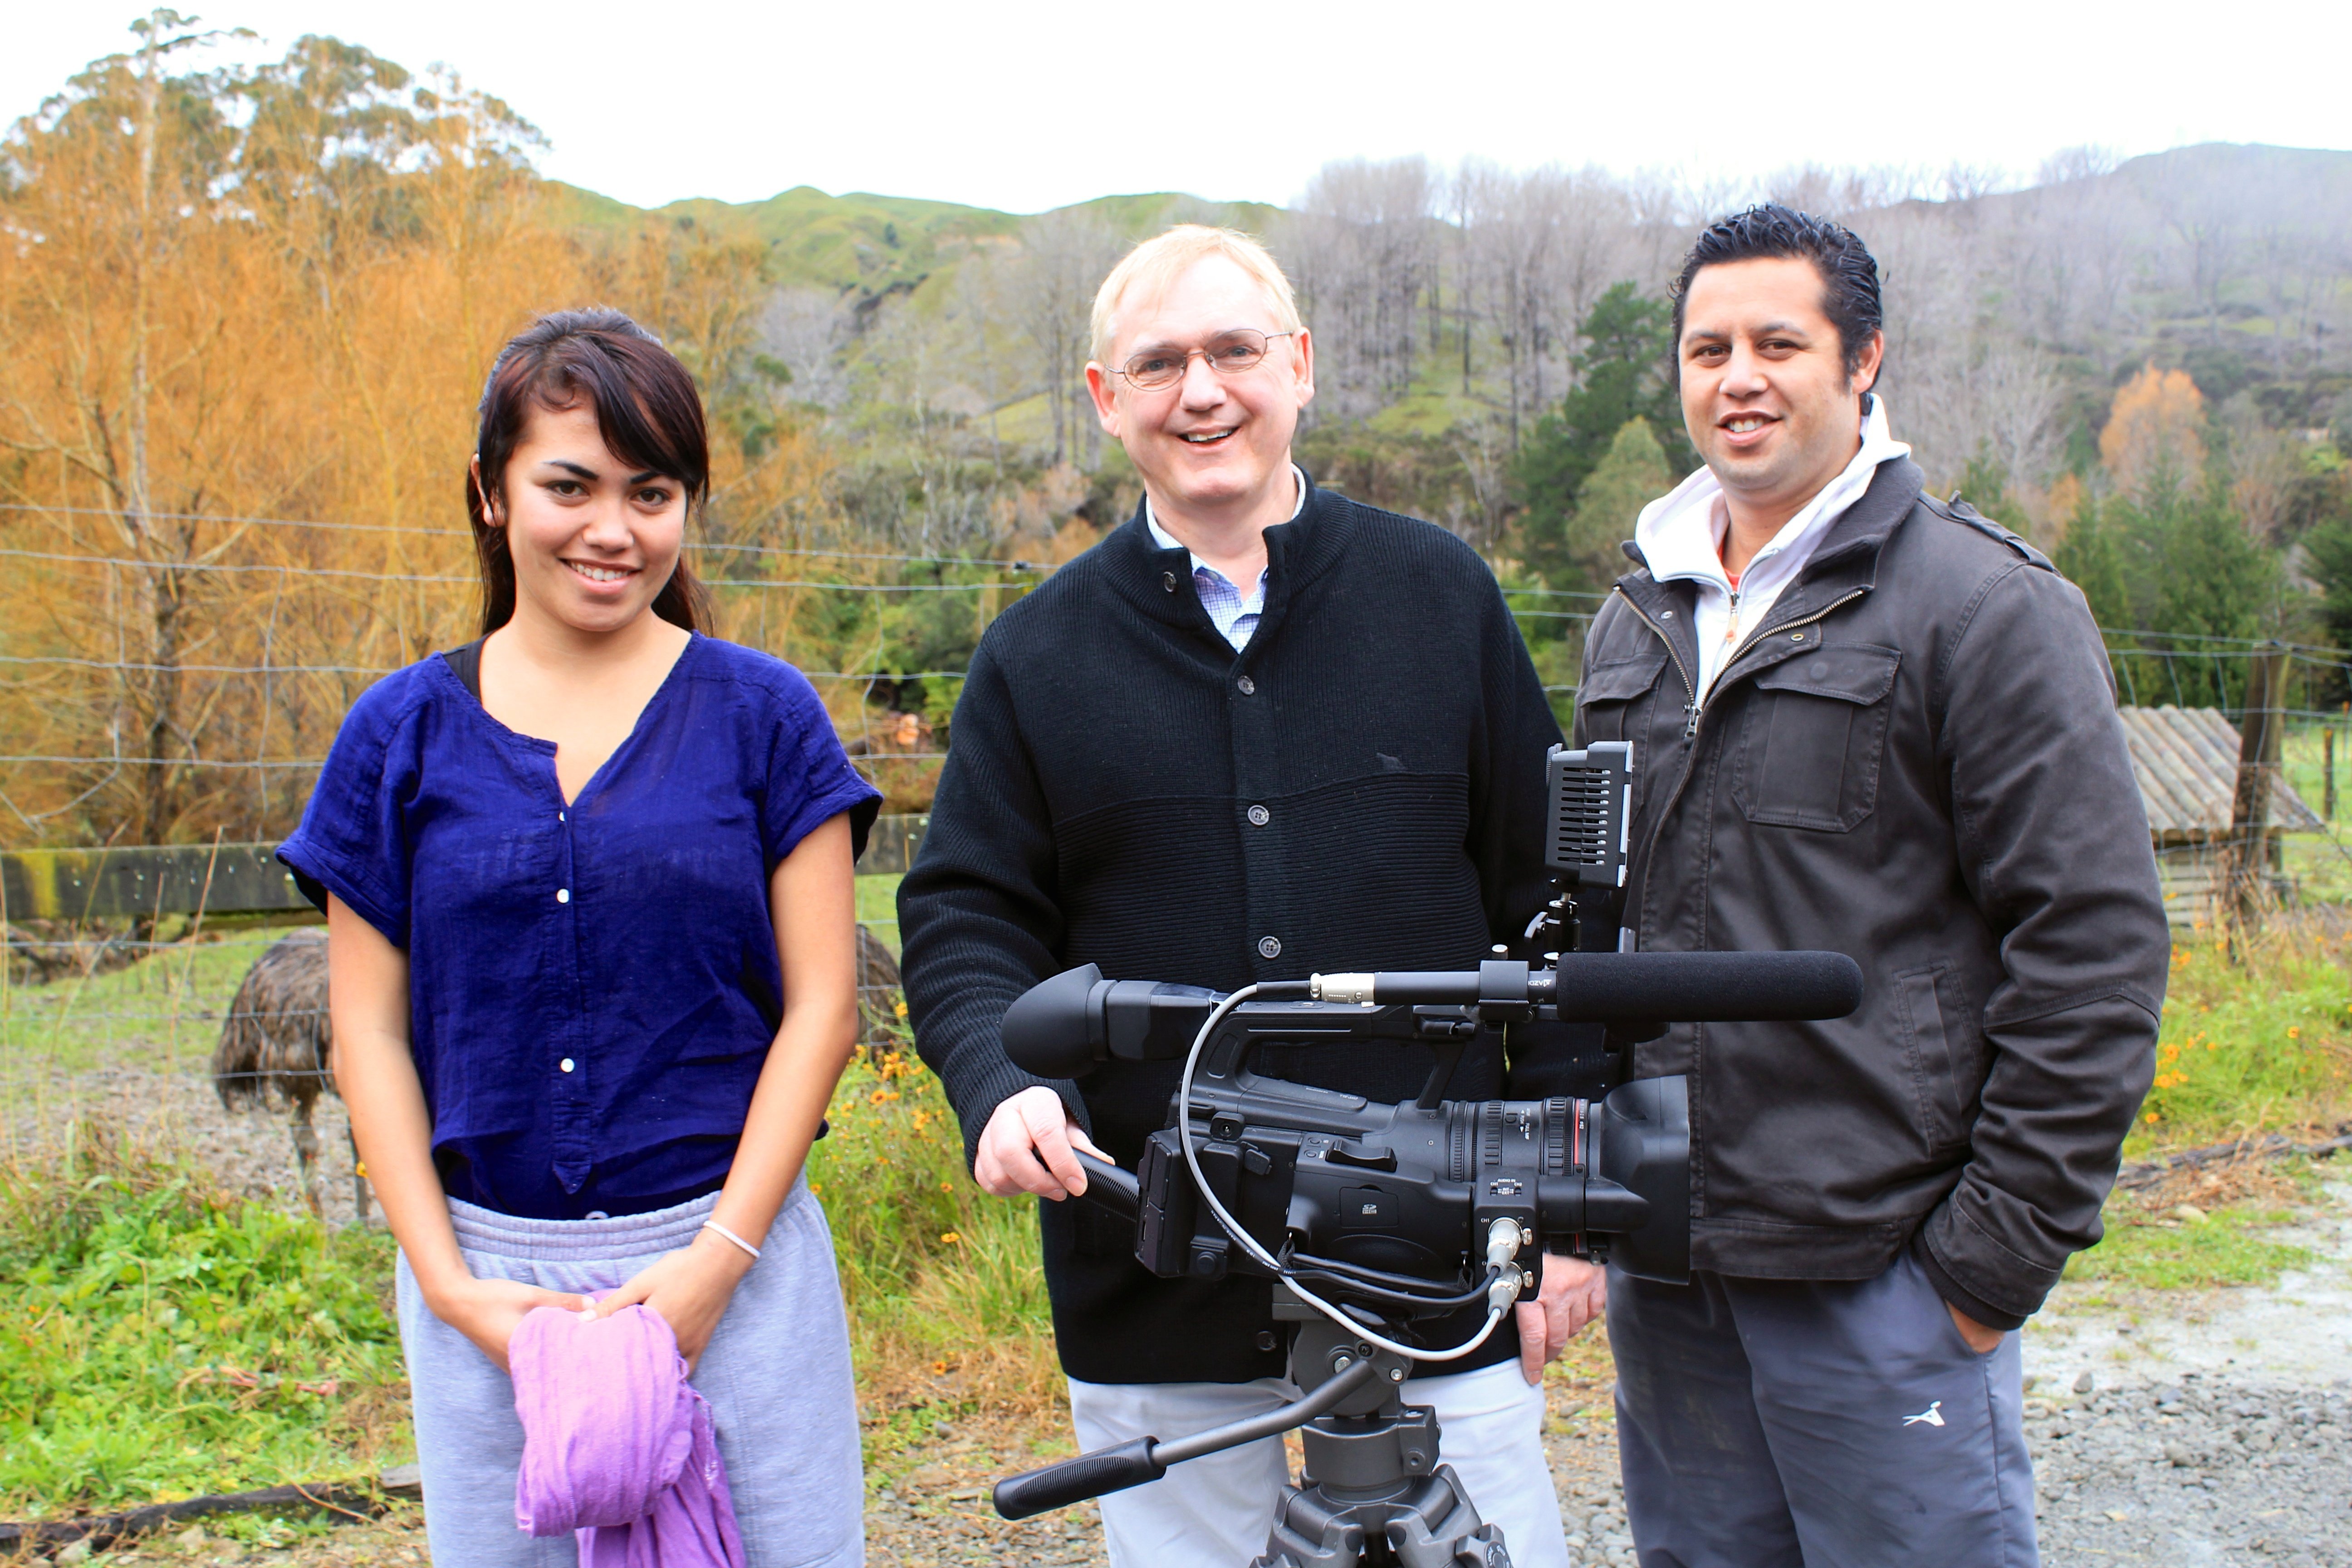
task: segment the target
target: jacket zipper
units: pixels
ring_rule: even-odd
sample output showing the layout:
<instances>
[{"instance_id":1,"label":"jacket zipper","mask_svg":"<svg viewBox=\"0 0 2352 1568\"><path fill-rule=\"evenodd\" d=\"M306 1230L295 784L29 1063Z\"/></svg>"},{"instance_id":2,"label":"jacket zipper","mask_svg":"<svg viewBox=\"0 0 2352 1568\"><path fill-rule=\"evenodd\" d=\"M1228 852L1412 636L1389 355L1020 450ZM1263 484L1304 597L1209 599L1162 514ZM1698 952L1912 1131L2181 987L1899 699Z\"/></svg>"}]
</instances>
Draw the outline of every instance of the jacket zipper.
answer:
<instances>
[{"instance_id":1,"label":"jacket zipper","mask_svg":"<svg viewBox=\"0 0 2352 1568\"><path fill-rule=\"evenodd\" d=\"M1696 759L1696 749L1688 743L1694 741L1704 709L1689 670L1664 630L1619 585L1612 589L1666 647L1691 696L1685 709L1687 718L1684 737L1686 746L1685 765L1671 792L1658 809L1643 847L1641 859L1646 872L1664 816L1685 787ZM1811 625L1865 593L1868 589L1858 587L1807 616L1784 622L1760 631L1749 646L1760 646L1766 637L1792 628ZM1729 670L1728 665L1710 688L1710 693L1720 689Z\"/></svg>"},{"instance_id":2,"label":"jacket zipper","mask_svg":"<svg viewBox=\"0 0 2352 1568\"><path fill-rule=\"evenodd\" d=\"M1695 737L1700 710L1696 681L1667 635L1620 586L1612 589L1627 605L1630 610L1648 626L1664 646L1685 682L1689 698L1685 710L1687 721L1685 735L1685 742Z\"/></svg>"},{"instance_id":3,"label":"jacket zipper","mask_svg":"<svg viewBox=\"0 0 2352 1568\"><path fill-rule=\"evenodd\" d=\"M1746 646L1749 647L1759 647L1769 637L1792 628L1812 625L1838 608L1862 595L1868 589L1858 587L1809 616L1769 626L1761 631ZM1717 681L1718 686L1728 670L1727 665L1726 670L1718 673ZM1738 655L1736 651L1732 662L1736 663Z\"/></svg>"}]
</instances>

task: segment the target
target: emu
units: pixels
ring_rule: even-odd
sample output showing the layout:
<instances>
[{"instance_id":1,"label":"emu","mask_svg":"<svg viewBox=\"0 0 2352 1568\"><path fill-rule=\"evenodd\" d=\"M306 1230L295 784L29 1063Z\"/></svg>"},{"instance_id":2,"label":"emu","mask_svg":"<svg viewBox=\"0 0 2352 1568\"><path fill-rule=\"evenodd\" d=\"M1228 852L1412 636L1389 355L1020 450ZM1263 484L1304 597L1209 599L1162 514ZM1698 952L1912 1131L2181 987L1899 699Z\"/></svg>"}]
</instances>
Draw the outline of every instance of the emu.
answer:
<instances>
[{"instance_id":1,"label":"emu","mask_svg":"<svg viewBox=\"0 0 2352 1568\"><path fill-rule=\"evenodd\" d=\"M315 1215L323 1209L323 1180L317 1168L321 1145L312 1121L320 1094L338 1094L332 1075L326 932L317 926L296 929L264 951L242 981L228 1011L211 1062L215 1088L226 1108L284 1108L289 1113L305 1202ZM897 963L886 946L861 922L856 930L856 960L861 1009L861 1043L870 1048L890 1038L900 977ZM354 1173L354 1215L364 1225L370 1208L364 1174Z\"/></svg>"},{"instance_id":2,"label":"emu","mask_svg":"<svg viewBox=\"0 0 2352 1568\"><path fill-rule=\"evenodd\" d=\"M331 1027L328 1008L327 939L324 929L308 926L289 932L266 950L245 976L230 1005L211 1062L215 1089L226 1108L281 1107L289 1112L304 1200L314 1215L323 1211L323 1180L317 1170L320 1145L312 1120L320 1094L336 1092L331 1068ZM354 1174L354 1215L363 1225L368 1214L368 1193L363 1176Z\"/></svg>"}]
</instances>

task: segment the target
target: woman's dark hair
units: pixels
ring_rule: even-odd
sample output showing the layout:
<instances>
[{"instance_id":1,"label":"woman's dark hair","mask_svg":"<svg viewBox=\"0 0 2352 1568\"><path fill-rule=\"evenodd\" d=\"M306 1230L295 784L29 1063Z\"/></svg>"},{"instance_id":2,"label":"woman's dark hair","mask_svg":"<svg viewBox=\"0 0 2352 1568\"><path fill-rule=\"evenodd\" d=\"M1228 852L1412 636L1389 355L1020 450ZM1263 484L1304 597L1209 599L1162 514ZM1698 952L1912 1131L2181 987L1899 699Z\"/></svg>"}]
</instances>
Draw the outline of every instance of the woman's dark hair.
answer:
<instances>
[{"instance_id":1,"label":"woman's dark hair","mask_svg":"<svg viewBox=\"0 0 2352 1568\"><path fill-rule=\"evenodd\" d=\"M1884 326L1878 266L1860 238L1838 223L1767 202L1720 221L1705 229L1692 247L1672 289L1674 341L1679 346L1687 293L1697 273L1706 267L1758 258L1801 258L1811 261L1824 281L1822 310L1839 334L1843 361L1850 379L1856 371L1870 337Z\"/></svg>"},{"instance_id":2,"label":"woman's dark hair","mask_svg":"<svg viewBox=\"0 0 2352 1568\"><path fill-rule=\"evenodd\" d=\"M685 489L689 518L707 498L709 464L704 410L691 376L655 335L618 310L593 309L545 314L504 345L488 374L480 401L475 457L481 483L467 479L467 500L482 584L481 630L484 636L508 623L515 611L516 580L507 531L486 516L485 496L502 500L506 468L533 407L561 412L576 407L583 398L595 409L601 438L621 461L677 481ZM709 619L709 597L682 556L651 605L659 617L693 632Z\"/></svg>"}]
</instances>

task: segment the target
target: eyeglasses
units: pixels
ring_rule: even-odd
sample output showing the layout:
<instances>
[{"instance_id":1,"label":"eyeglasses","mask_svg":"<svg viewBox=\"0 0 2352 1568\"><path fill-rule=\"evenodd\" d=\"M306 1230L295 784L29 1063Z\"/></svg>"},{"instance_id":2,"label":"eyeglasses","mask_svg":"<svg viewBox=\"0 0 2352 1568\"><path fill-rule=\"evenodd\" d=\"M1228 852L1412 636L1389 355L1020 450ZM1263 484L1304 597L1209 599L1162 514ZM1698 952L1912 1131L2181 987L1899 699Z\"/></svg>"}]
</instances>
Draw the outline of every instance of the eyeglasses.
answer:
<instances>
[{"instance_id":1,"label":"eyeglasses","mask_svg":"<svg viewBox=\"0 0 2352 1568\"><path fill-rule=\"evenodd\" d=\"M1288 331L1268 335L1251 329L1235 329L1219 334L1202 347L1192 350L1155 349L1136 354L1117 371L1139 390L1156 390L1174 384L1185 376L1193 354L1199 354L1212 370L1222 375L1237 374L1254 369L1264 361L1274 340L1296 335Z\"/></svg>"}]
</instances>

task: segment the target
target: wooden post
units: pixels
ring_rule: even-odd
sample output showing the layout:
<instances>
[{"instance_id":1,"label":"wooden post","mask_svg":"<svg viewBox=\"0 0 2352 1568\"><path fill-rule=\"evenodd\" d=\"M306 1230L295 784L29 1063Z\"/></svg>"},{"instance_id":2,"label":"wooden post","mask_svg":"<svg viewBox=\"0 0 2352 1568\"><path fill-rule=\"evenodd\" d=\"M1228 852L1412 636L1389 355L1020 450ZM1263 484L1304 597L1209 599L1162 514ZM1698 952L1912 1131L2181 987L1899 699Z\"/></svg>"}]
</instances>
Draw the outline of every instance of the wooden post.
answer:
<instances>
[{"instance_id":1,"label":"wooden post","mask_svg":"<svg viewBox=\"0 0 2352 1568\"><path fill-rule=\"evenodd\" d=\"M2337 810L2337 792L2336 764L2336 726L2327 726L2323 731L2324 818L2331 825L2335 822Z\"/></svg>"},{"instance_id":2,"label":"wooden post","mask_svg":"<svg viewBox=\"0 0 2352 1568\"><path fill-rule=\"evenodd\" d=\"M2288 662L2274 645L2250 658L2241 735L2241 751L2233 793L2229 865L2231 904L2242 923L2252 923L2259 918L2268 862L2268 819L2273 781L2278 776L2284 729L2284 689Z\"/></svg>"}]
</instances>

